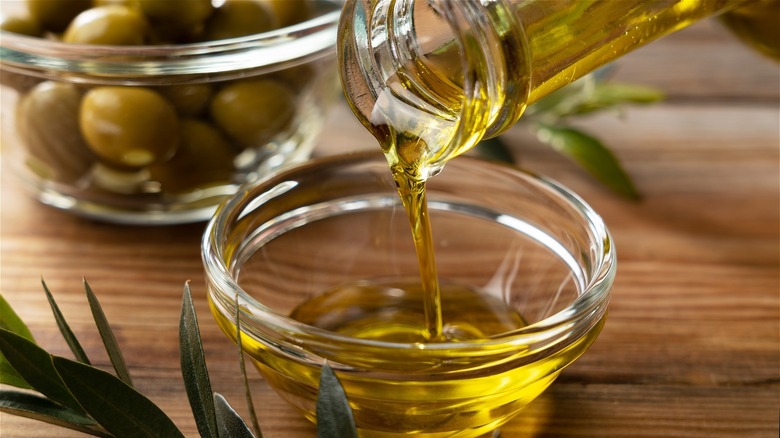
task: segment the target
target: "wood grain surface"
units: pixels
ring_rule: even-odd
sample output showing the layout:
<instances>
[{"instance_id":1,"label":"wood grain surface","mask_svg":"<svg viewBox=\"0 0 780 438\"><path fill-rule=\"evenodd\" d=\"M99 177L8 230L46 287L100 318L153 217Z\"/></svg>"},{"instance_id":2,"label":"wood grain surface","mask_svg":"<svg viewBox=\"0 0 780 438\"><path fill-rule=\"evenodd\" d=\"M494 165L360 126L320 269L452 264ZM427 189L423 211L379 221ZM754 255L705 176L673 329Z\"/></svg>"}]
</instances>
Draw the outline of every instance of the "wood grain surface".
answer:
<instances>
[{"instance_id":1,"label":"wood grain surface","mask_svg":"<svg viewBox=\"0 0 780 438\"><path fill-rule=\"evenodd\" d=\"M777 438L780 401L780 75L777 64L746 49L715 22L706 21L670 36L617 61L614 80L656 86L668 95L664 103L581 119L577 125L604 140L624 163L644 197L635 203L613 195L575 166L529 136L520 124L504 137L523 166L554 178L576 191L603 216L617 243L619 266L607 323L596 343L520 416L503 428L503 438L552 437L736 437ZM246 414L241 393L236 352L208 313L198 244L204 224L169 227L127 227L89 221L39 204L22 192L20 185L3 172L0 220L0 286L3 294L30 327L40 344L54 353L68 355L41 288L40 277L46 279L68 321L98 366L109 368L83 293L82 276L89 280L115 330L137 386L170 415L188 436L197 436L180 375L177 331L183 284L190 279L214 389L226 396L241 414ZM252 384L265 437L315 437L315 431L252 373ZM332 113L315 153L321 155L377 146L342 103ZM3 414L0 418L0 434L5 438L82 436L67 430Z\"/></svg>"}]
</instances>

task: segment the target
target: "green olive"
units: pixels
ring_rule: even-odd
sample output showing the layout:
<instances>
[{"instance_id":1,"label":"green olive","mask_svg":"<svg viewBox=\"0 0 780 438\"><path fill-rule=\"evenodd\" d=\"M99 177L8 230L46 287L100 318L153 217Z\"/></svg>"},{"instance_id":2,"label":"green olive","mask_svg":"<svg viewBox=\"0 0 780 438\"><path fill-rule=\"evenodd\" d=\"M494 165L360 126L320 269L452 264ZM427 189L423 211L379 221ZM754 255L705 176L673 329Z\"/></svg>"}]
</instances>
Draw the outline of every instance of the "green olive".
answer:
<instances>
[{"instance_id":1,"label":"green olive","mask_svg":"<svg viewBox=\"0 0 780 438\"><path fill-rule=\"evenodd\" d=\"M140 12L126 6L114 5L108 5L89 9L79 14L70 24L64 34L63 41L69 43L116 45L142 45L146 41L149 29L146 19Z\"/></svg>"},{"instance_id":2,"label":"green olive","mask_svg":"<svg viewBox=\"0 0 780 438\"><path fill-rule=\"evenodd\" d=\"M160 33L169 38L184 40L200 33L203 29L207 19L211 16L214 10L211 0L137 0L139 7L144 14L156 27Z\"/></svg>"},{"instance_id":3,"label":"green olive","mask_svg":"<svg viewBox=\"0 0 780 438\"><path fill-rule=\"evenodd\" d=\"M280 81L297 92L300 92L310 86L318 77L316 73L315 67L309 64L304 64L296 66L290 67L272 73L272 77Z\"/></svg>"},{"instance_id":4,"label":"green olive","mask_svg":"<svg viewBox=\"0 0 780 438\"><path fill-rule=\"evenodd\" d=\"M150 193L154 192L145 189L149 186L150 173L146 168L138 169L120 169L101 163L97 163L92 169L89 180L91 187L114 193L129 195L145 192Z\"/></svg>"},{"instance_id":5,"label":"green olive","mask_svg":"<svg viewBox=\"0 0 780 438\"><path fill-rule=\"evenodd\" d=\"M18 16L3 16L0 20L0 30L27 36L38 37L42 36L43 32L39 22L30 16L28 15L20 15Z\"/></svg>"},{"instance_id":6,"label":"green olive","mask_svg":"<svg viewBox=\"0 0 780 438\"><path fill-rule=\"evenodd\" d=\"M30 15L40 23L44 29L53 32L60 32L64 31L72 20L81 12L88 9L92 6L91 0L27 0L27 7Z\"/></svg>"},{"instance_id":7,"label":"green olive","mask_svg":"<svg viewBox=\"0 0 780 438\"><path fill-rule=\"evenodd\" d=\"M152 178L160 183L162 191L169 193L181 193L209 185L229 182L233 173L233 160L237 152L216 128L206 122L194 119L182 119L180 127L181 133L181 143L175 154L169 161L148 167Z\"/></svg>"},{"instance_id":8,"label":"green olive","mask_svg":"<svg viewBox=\"0 0 780 438\"><path fill-rule=\"evenodd\" d=\"M269 8L256 1L236 0L228 0L218 8L206 25L205 40L217 40L251 35L268 31L278 26Z\"/></svg>"},{"instance_id":9,"label":"green olive","mask_svg":"<svg viewBox=\"0 0 780 438\"><path fill-rule=\"evenodd\" d=\"M296 24L305 21L310 18L311 13L310 8L309 1L305 0L259 0L270 8L272 12L276 17L280 27L284 27Z\"/></svg>"},{"instance_id":10,"label":"green olive","mask_svg":"<svg viewBox=\"0 0 780 438\"><path fill-rule=\"evenodd\" d=\"M28 91L36 85L42 82L42 79L26 74L17 73L9 71L3 68L0 68L0 86L15 90L20 93L24 93ZM1 94L7 92L4 88L0 93Z\"/></svg>"},{"instance_id":11,"label":"green olive","mask_svg":"<svg viewBox=\"0 0 780 438\"><path fill-rule=\"evenodd\" d=\"M186 116L196 116L204 113L207 108L213 92L212 87L208 84L190 84L186 85L176 85L159 88L159 92L167 98L172 103L179 114Z\"/></svg>"},{"instance_id":12,"label":"green olive","mask_svg":"<svg viewBox=\"0 0 780 438\"><path fill-rule=\"evenodd\" d=\"M28 154L27 164L43 178L64 182L74 182L84 175L97 159L82 138L79 128L78 112L82 95L72 84L51 81L47 81L39 84L30 90L19 102L16 114L16 127Z\"/></svg>"},{"instance_id":13,"label":"green olive","mask_svg":"<svg viewBox=\"0 0 780 438\"><path fill-rule=\"evenodd\" d=\"M169 159L174 153L179 142L179 121L173 106L159 94L147 88L106 86L93 88L84 96L80 109L80 128L90 148L108 164L126 168L138 168Z\"/></svg>"},{"instance_id":14,"label":"green olive","mask_svg":"<svg viewBox=\"0 0 780 438\"><path fill-rule=\"evenodd\" d=\"M280 82L270 79L259 78L237 81L222 88L213 98L210 108L211 115L217 124L235 141L243 147L256 147L263 146L276 135L288 128L292 121L295 113L295 96L291 90Z\"/></svg>"}]
</instances>

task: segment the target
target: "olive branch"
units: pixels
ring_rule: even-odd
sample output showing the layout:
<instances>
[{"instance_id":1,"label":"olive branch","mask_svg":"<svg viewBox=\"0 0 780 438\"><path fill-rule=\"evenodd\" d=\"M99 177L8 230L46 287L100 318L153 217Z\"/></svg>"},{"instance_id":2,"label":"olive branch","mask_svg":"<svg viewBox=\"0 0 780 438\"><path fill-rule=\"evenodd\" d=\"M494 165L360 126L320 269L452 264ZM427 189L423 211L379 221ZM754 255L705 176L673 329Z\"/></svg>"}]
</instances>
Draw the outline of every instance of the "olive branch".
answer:
<instances>
[{"instance_id":1,"label":"olive branch","mask_svg":"<svg viewBox=\"0 0 780 438\"><path fill-rule=\"evenodd\" d=\"M620 111L624 105L634 105L649 104L662 100L664 96L659 90L644 86L611 82L606 79L612 68L607 67L588 75L550 94L527 108L517 125L523 125L534 134L539 142L547 145L563 156L570 159L598 181L616 193L630 199L638 199L640 195L629 174L625 171L617 158L600 139L570 124L570 119L601 111ZM474 150L478 155L490 159L513 163L517 160L514 155L500 137L483 140Z\"/></svg>"},{"instance_id":2,"label":"olive branch","mask_svg":"<svg viewBox=\"0 0 780 438\"><path fill-rule=\"evenodd\" d=\"M126 362L95 294L84 279L84 287L91 312L114 372L110 373L93 366L64 317L43 279L42 285L60 331L75 359L71 359L51 354L37 345L32 333L0 293L0 383L16 389L0 388L0 411L60 426L98 437L134 438L151 437L185 437L165 413L149 399L134 388ZM200 436L204 438L263 438L255 415L241 347L240 322L237 314L236 323L239 362L252 424L251 429L221 394L212 391L197 320L189 286L185 282L179 329L181 369L186 391ZM326 363L322 366L317 404L317 438L357 438L353 415L341 383L331 367Z\"/></svg>"}]
</instances>

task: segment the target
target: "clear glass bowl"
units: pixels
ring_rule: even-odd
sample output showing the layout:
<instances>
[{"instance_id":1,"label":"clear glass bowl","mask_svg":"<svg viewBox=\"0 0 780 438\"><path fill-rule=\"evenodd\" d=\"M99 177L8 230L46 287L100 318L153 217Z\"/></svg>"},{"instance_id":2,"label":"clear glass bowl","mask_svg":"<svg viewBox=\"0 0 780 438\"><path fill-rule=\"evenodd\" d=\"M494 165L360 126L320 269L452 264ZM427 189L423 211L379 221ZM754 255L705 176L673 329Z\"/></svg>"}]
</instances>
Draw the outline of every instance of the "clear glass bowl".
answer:
<instances>
[{"instance_id":1,"label":"clear glass bowl","mask_svg":"<svg viewBox=\"0 0 780 438\"><path fill-rule=\"evenodd\" d=\"M201 244L212 312L224 332L235 341L238 302L243 348L273 389L313 422L320 366L327 361L342 380L362 436L381 437L408 434L431 437L476 437L500 426L524 408L594 341L605 320L610 289L615 273L615 255L611 237L598 215L572 192L549 180L507 166L466 157L452 160L440 174L429 180L429 209L442 292L445 332L456 334L456 341L427 343L403 340L404 333L419 331L423 324L421 295L413 293L419 276L409 224L384 158L379 151L320 159L286 170L240 191L220 209L208 226ZM378 338L352 336L354 326L372 326ZM386 326L403 334L400 338L382 337Z\"/></svg>"},{"instance_id":2,"label":"clear glass bowl","mask_svg":"<svg viewBox=\"0 0 780 438\"><path fill-rule=\"evenodd\" d=\"M0 60L2 92L2 130L3 162L43 203L87 216L112 222L136 224L182 223L209 219L219 203L243 184L289 164L308 159L330 103L340 94L336 65L336 30L341 4L340 0L318 0L310 4L314 12L307 22L251 36L198 43L150 46L109 46L74 44L4 32L0 33ZM171 121L154 112L157 107L147 104L122 109L130 124L120 142L131 143L135 149L116 160L93 153L82 122L86 96L98 89L116 91L116 87L150 89L176 110ZM255 101L217 115L213 103L225 90ZM166 150L164 159L148 160L148 150L158 152L155 141L172 133L179 136L175 153ZM156 122L162 125L150 140L141 128ZM237 84L255 83L240 89Z\"/></svg>"}]
</instances>

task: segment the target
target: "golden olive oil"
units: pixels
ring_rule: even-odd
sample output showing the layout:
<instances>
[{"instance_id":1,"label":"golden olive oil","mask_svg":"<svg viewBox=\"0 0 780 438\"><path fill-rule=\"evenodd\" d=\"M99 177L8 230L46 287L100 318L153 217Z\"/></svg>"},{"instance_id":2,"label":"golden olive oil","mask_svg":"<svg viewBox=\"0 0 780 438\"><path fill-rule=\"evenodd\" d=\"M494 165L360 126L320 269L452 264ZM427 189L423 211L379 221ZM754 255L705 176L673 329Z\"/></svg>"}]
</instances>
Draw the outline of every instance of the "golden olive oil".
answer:
<instances>
[{"instance_id":1,"label":"golden olive oil","mask_svg":"<svg viewBox=\"0 0 780 438\"><path fill-rule=\"evenodd\" d=\"M429 290L418 280L391 279L384 281L361 281L337 287L301 304L292 312L291 317L301 322L351 337L398 343L425 343L430 341L430 328L428 324L428 310L423 305ZM485 339L526 326L526 321L497 298L458 284L440 283L437 290L446 298L436 310L444 323L438 328L440 341L455 342Z\"/></svg>"},{"instance_id":2,"label":"golden olive oil","mask_svg":"<svg viewBox=\"0 0 780 438\"><path fill-rule=\"evenodd\" d=\"M555 379L564 367L585 351L599 333L603 320L585 335L565 347L541 353L532 346L492 344L490 336L525 325L525 321L501 301L468 288L444 282L440 285L442 294L443 336L451 342L476 342L466 355L463 350L447 349L429 350L423 312L420 305L424 292L419 281L393 279L375 282L359 282L333 289L298 307L292 314L302 321L349 336L420 347L396 349L379 346L340 350L329 346L321 353L332 363L351 367L357 371L339 373L362 438L381 438L412 434L427 438L449 437L474 438L490 432L508 420L545 390ZM279 395L311 421L315 421L315 407L318 390L319 366L294 349L283 350L243 335L242 347L269 384ZM235 335L235 324L216 311L218 325L227 333ZM307 352L317 354L317 350L307 340Z\"/></svg>"},{"instance_id":3,"label":"golden olive oil","mask_svg":"<svg viewBox=\"0 0 780 438\"><path fill-rule=\"evenodd\" d=\"M309 419L314 420L320 364L307 356L312 353L353 371L339 373L363 437L386 437L415 433L425 437L477 437L500 426L541 393L561 371L593 342L605 319L572 342L559 347L493 342L499 335L526 327L525 319L502 301L478 290L438 279L426 195L426 181L443 169L446 162L472 148L485 134L496 135L513 123L527 105L642 44L697 20L746 2L685 0L677 2L643 1L511 1L494 3L514 5L510 14L493 14L495 29L485 47L477 36L466 33L454 46L452 37L396 65L382 64L383 71L363 71L359 64L378 57L357 55L348 46L358 40L393 45L393 22L387 20L387 38L359 35L366 28L354 29L348 18L360 16L350 0L341 26L342 76L350 104L363 125L378 139L406 210L417 255L419 279L364 280L336 287L298 305L290 316L304 324L371 343L330 341L338 345L317 347L320 340L309 334L290 334L290 345L307 345L301 351L288 347L281 349L244 336L243 346L272 387ZM235 333L235 326L217 311L213 312L225 333ZM421 12L419 20L432 19L440 19L440 14ZM520 27L526 41L518 45ZM370 87L378 82L384 85L379 91ZM379 47L389 54L398 49ZM369 81L363 75L381 75ZM460 348L447 349L448 343Z\"/></svg>"}]
</instances>

